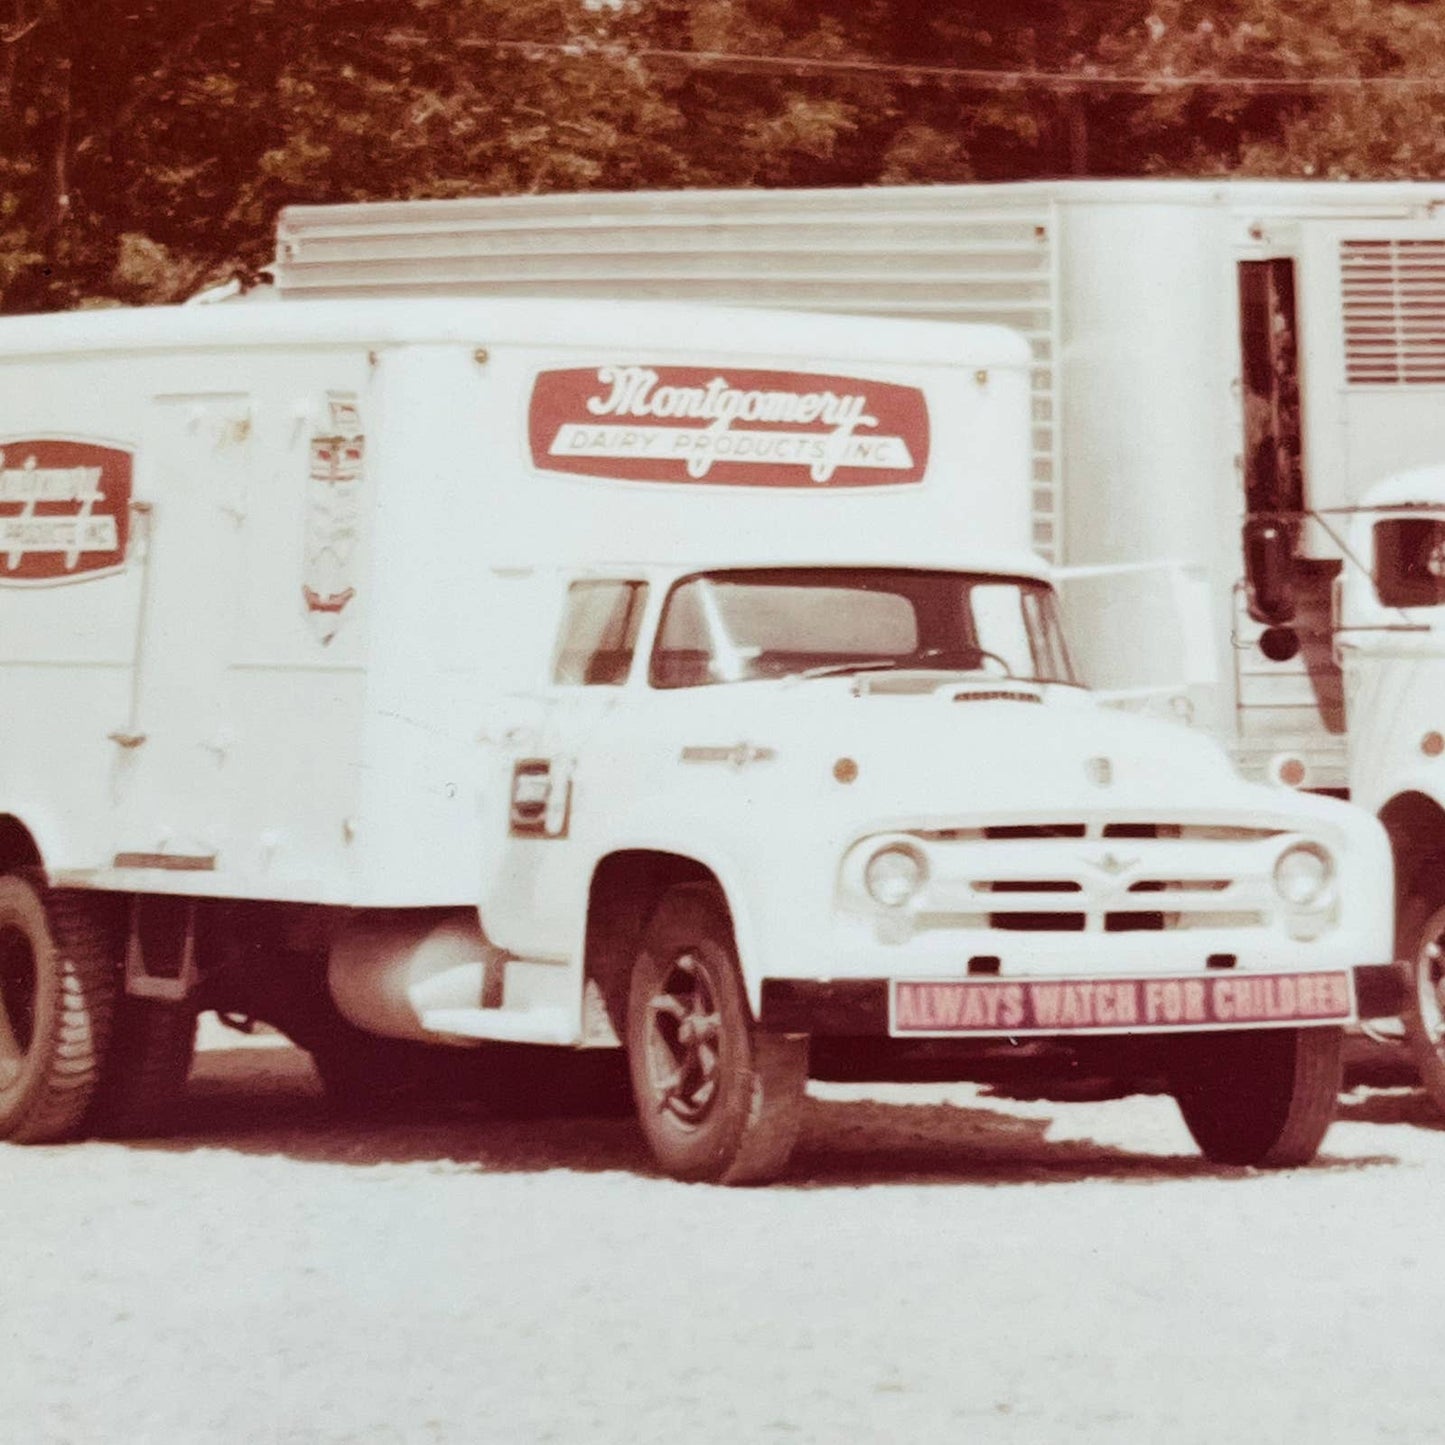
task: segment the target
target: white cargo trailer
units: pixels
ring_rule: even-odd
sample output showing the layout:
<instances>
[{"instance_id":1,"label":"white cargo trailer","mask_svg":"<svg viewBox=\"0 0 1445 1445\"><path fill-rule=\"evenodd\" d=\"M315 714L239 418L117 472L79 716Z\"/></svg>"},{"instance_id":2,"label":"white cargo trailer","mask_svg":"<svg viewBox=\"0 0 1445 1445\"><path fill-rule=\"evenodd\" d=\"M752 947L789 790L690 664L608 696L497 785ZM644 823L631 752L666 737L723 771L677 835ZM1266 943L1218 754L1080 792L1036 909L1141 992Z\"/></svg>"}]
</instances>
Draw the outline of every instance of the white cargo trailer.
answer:
<instances>
[{"instance_id":1,"label":"white cargo trailer","mask_svg":"<svg viewBox=\"0 0 1445 1445\"><path fill-rule=\"evenodd\" d=\"M1332 1113L1341 1031L1389 978L1389 848L1375 820L1338 802L1245 782L1202 734L1101 708L1073 677L1047 567L1030 551L1029 352L1009 331L691 306L511 299L199 307L14 319L0 323L0 1135L21 1141L142 1125L184 1078L198 1008L274 1023L311 1051L334 1091L389 1088L441 1044L626 1048L643 1129L663 1167L686 1178L764 1178L785 1164L806 1075L971 1077L1047 1093L1167 1088L1211 1157L1285 1165L1311 1157Z\"/></svg>"},{"instance_id":2,"label":"white cargo trailer","mask_svg":"<svg viewBox=\"0 0 1445 1445\"><path fill-rule=\"evenodd\" d=\"M283 300L333 295L506 294L663 297L1009 324L1029 336L1033 350L1033 531L1040 552L1072 567L1173 557L1201 566L1212 579L1215 681L1171 698L1173 631L1159 624L1158 574L1109 571L1070 587L1067 612L1082 670L1097 686L1149 690L1223 739L1247 774L1350 797L1382 817L1394 841L1400 892L1400 955L1411 960L1417 987L1407 1021L1426 1080L1445 1105L1445 766L1439 748L1445 717L1445 556L1440 465L1445 454L1445 184L1248 181L1073 181L835 191L638 193L292 208L281 219L274 281Z\"/></svg>"}]
</instances>

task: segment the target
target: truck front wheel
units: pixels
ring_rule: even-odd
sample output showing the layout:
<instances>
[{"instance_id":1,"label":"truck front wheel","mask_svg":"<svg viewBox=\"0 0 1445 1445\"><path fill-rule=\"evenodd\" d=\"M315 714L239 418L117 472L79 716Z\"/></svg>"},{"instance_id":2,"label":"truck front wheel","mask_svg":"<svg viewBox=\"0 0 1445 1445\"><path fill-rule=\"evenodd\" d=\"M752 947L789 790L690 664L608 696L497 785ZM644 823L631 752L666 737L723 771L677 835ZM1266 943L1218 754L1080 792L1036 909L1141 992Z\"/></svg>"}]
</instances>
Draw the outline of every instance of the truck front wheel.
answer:
<instances>
[{"instance_id":1,"label":"truck front wheel","mask_svg":"<svg viewBox=\"0 0 1445 1445\"><path fill-rule=\"evenodd\" d=\"M1202 1036L1189 1041L1195 1048L1176 1081L1176 1099L1188 1129L1205 1157L1216 1163L1280 1168L1304 1165L1313 1159L1334 1117L1342 1081L1342 1030L1333 1026L1292 1029L1269 1029Z\"/></svg>"},{"instance_id":2,"label":"truck front wheel","mask_svg":"<svg viewBox=\"0 0 1445 1445\"><path fill-rule=\"evenodd\" d=\"M1407 896L1400 904L1397 916L1396 956L1404 960L1409 972L1405 1001L1401 1016L1405 1040L1423 1087L1436 1107L1445 1113L1445 907L1422 896Z\"/></svg>"},{"instance_id":3,"label":"truck front wheel","mask_svg":"<svg viewBox=\"0 0 1445 1445\"><path fill-rule=\"evenodd\" d=\"M81 1131L106 1057L118 986L117 941L97 900L79 893L45 892L18 876L0 876L0 1138L22 1143L48 1143L70 1138Z\"/></svg>"},{"instance_id":4,"label":"truck front wheel","mask_svg":"<svg viewBox=\"0 0 1445 1445\"><path fill-rule=\"evenodd\" d=\"M641 1127L656 1159L668 1174L683 1180L739 1184L767 1182L784 1169L798 1134L807 1072L807 1039L762 1033L753 1028L725 904L714 888L687 884L668 890L644 933L631 976L627 1015L627 1045L633 1090Z\"/></svg>"}]
</instances>

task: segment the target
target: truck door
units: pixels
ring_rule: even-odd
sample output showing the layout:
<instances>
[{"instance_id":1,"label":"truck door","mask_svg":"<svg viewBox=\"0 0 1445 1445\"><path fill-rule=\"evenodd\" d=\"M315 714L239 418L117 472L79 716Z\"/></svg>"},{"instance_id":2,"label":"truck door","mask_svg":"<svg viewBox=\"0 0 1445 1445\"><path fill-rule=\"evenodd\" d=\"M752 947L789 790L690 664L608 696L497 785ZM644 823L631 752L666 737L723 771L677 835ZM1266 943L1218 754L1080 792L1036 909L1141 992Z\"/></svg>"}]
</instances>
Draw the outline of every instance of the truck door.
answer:
<instances>
[{"instance_id":1,"label":"truck door","mask_svg":"<svg viewBox=\"0 0 1445 1445\"><path fill-rule=\"evenodd\" d=\"M239 592L241 547L252 445L252 408L246 395L231 393L156 396L147 417L141 452L151 464L139 489L143 579L129 713L110 733L116 749L116 812L115 863L118 867L201 870L215 867L226 842L226 768L229 749L228 680Z\"/></svg>"},{"instance_id":2,"label":"truck door","mask_svg":"<svg viewBox=\"0 0 1445 1445\"><path fill-rule=\"evenodd\" d=\"M483 926L519 938L526 933L530 952L561 958L570 953L581 876L591 861L569 845L574 833L572 809L578 765L590 735L617 705L630 672L647 598L647 584L635 578L597 576L573 580L567 588L548 684L536 692L511 698L500 704L483 730L494 757L491 795L500 796L506 824L488 829L493 851L484 859Z\"/></svg>"}]
</instances>

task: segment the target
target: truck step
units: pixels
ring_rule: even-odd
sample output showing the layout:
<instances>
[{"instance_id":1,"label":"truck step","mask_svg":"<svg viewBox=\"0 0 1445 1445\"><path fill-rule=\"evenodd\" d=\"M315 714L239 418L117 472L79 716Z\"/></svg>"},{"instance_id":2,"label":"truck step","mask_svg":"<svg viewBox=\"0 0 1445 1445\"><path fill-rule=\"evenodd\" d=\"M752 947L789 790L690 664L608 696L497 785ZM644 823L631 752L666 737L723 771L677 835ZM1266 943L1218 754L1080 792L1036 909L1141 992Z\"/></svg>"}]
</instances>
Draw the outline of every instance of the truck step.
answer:
<instances>
[{"instance_id":1,"label":"truck step","mask_svg":"<svg viewBox=\"0 0 1445 1445\"><path fill-rule=\"evenodd\" d=\"M472 1007L431 1009L422 1014L422 1025L429 1032L460 1037L543 1044L570 1045L580 1041L580 1021L573 1011L557 1007L536 1007L522 1010Z\"/></svg>"}]
</instances>

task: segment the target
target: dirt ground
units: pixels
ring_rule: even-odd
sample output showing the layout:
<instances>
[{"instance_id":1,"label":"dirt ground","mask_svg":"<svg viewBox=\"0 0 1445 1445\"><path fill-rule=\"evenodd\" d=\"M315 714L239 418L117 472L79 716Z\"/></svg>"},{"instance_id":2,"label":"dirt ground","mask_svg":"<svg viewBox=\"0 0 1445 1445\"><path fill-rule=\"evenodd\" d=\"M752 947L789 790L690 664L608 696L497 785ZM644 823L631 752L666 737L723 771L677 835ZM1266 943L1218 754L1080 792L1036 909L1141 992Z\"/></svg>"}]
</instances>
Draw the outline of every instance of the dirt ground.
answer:
<instances>
[{"instance_id":1,"label":"dirt ground","mask_svg":"<svg viewBox=\"0 0 1445 1445\"><path fill-rule=\"evenodd\" d=\"M999 1102L972 1088L818 1088L789 1180L761 1191L685 1186L655 1176L626 1118L499 1119L455 1106L407 1118L339 1123L326 1116L305 1058L271 1039L249 1040L207 1029L179 1132L161 1141L0 1149L0 1193L9 1225L0 1241L0 1440L7 1445L401 1442L1010 1442L1433 1441L1445 1439L1440 1368L1445 1299L1433 1220L1445 1191L1445 1128L1420 1096L1403 1088L1352 1091L1315 1167L1281 1176L1203 1164L1166 1099L1072 1106Z\"/></svg>"}]
</instances>

